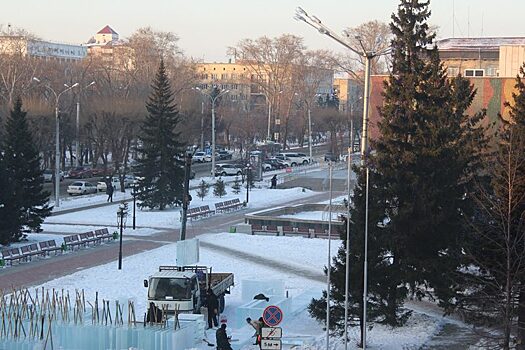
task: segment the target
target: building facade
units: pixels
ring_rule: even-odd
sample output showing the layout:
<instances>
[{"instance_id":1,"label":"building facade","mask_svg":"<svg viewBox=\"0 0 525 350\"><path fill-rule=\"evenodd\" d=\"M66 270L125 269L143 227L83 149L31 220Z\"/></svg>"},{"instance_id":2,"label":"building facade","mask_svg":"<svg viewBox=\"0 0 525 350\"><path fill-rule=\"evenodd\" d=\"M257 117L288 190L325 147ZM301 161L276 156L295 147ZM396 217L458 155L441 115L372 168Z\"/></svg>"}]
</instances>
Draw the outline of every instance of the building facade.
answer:
<instances>
[{"instance_id":1,"label":"building facade","mask_svg":"<svg viewBox=\"0 0 525 350\"><path fill-rule=\"evenodd\" d=\"M19 54L23 56L48 60L55 60L63 62L77 61L84 59L87 55L87 47L80 45L66 44L34 39L21 36L0 36L0 52L4 54Z\"/></svg>"}]
</instances>

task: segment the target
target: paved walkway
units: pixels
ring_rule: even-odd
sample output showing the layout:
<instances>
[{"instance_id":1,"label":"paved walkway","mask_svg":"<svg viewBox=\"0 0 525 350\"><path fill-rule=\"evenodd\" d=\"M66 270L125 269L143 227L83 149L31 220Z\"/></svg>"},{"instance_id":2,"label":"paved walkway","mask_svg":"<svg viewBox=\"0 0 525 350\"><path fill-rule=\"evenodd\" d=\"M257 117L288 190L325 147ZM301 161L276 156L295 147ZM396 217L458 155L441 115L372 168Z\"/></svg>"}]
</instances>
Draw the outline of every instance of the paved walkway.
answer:
<instances>
[{"instance_id":1,"label":"paved walkway","mask_svg":"<svg viewBox=\"0 0 525 350\"><path fill-rule=\"evenodd\" d=\"M112 242L107 244L71 252L56 256L52 255L47 259L35 259L31 262L16 264L0 270L0 289L8 290L14 288L25 288L41 284L59 277L71 274L80 270L112 262L118 263L119 242ZM178 241L180 234L179 229L169 230L164 230L154 235L148 236L133 236L132 230L127 229L124 236L123 247L123 257L127 257L160 247ZM223 232L227 231L231 225L244 221L244 215L261 209L245 209L234 212L215 215L209 218L188 222L186 238L193 238L201 234ZM297 199L283 205L292 205L307 202L319 202L327 199L328 193L317 193L307 198ZM70 210L78 212L86 209L82 207Z\"/></svg>"}]
</instances>

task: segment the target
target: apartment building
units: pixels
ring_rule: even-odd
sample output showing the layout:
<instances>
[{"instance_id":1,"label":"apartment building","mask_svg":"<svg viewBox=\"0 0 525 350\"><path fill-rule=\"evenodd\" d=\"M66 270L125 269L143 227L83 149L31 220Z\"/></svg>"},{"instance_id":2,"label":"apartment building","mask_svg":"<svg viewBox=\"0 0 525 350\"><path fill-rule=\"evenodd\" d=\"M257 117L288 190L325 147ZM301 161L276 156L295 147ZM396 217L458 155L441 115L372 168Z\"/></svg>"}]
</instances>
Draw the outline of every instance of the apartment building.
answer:
<instances>
[{"instance_id":1,"label":"apartment building","mask_svg":"<svg viewBox=\"0 0 525 350\"><path fill-rule=\"evenodd\" d=\"M82 60L87 56L87 48L81 45L70 44L47 41L21 36L0 36L0 53L4 54L13 55L18 54L24 56L41 59L50 60L56 60L60 62L68 62Z\"/></svg>"},{"instance_id":2,"label":"apartment building","mask_svg":"<svg viewBox=\"0 0 525 350\"><path fill-rule=\"evenodd\" d=\"M449 38L437 41L437 45L441 59L447 68L448 76L455 76L460 74L466 77L500 77L502 78L515 77L519 70L519 68L525 60L525 37L490 37L488 38Z\"/></svg>"}]
</instances>

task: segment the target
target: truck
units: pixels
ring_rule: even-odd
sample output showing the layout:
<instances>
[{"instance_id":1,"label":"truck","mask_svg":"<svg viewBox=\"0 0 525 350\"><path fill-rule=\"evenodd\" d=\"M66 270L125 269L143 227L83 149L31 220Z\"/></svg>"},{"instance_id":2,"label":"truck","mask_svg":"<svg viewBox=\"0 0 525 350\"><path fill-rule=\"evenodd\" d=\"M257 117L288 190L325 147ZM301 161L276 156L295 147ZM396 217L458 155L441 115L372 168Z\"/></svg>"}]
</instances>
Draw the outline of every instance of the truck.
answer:
<instances>
[{"instance_id":1,"label":"truck","mask_svg":"<svg viewBox=\"0 0 525 350\"><path fill-rule=\"evenodd\" d=\"M144 281L144 287L148 288L148 304L152 302L161 310L165 304L169 313L174 313L177 306L178 312L185 313L200 313L200 308L206 304L206 292L209 287L217 297L219 304L219 312L223 313L225 305L225 295L230 293L230 288L234 286L234 277L233 273L220 273L212 272L212 267L200 266L160 266L157 272Z\"/></svg>"}]
</instances>

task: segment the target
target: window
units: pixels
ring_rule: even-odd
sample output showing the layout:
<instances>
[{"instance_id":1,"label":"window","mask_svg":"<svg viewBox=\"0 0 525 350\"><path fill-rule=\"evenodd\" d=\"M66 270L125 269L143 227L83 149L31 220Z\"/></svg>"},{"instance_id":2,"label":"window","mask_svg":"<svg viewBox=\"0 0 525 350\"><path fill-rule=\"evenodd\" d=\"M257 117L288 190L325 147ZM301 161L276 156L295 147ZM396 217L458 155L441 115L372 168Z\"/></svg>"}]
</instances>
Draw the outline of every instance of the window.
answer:
<instances>
[{"instance_id":1,"label":"window","mask_svg":"<svg viewBox=\"0 0 525 350\"><path fill-rule=\"evenodd\" d=\"M465 76L468 77L483 77L484 75L484 70L482 69L466 69L465 72Z\"/></svg>"},{"instance_id":2,"label":"window","mask_svg":"<svg viewBox=\"0 0 525 350\"><path fill-rule=\"evenodd\" d=\"M447 75L450 77L456 77L459 73L459 68L453 67L449 67L447 70Z\"/></svg>"},{"instance_id":3,"label":"window","mask_svg":"<svg viewBox=\"0 0 525 350\"><path fill-rule=\"evenodd\" d=\"M218 75L216 74L211 74L211 79L217 80L218 79Z\"/></svg>"},{"instance_id":4,"label":"window","mask_svg":"<svg viewBox=\"0 0 525 350\"><path fill-rule=\"evenodd\" d=\"M491 68L487 68L486 71L486 75L488 76L495 77L499 76L499 73L498 68L493 67Z\"/></svg>"},{"instance_id":5,"label":"window","mask_svg":"<svg viewBox=\"0 0 525 350\"><path fill-rule=\"evenodd\" d=\"M227 73L223 73L222 75L221 73L221 79L224 80L228 79L228 74Z\"/></svg>"}]
</instances>

